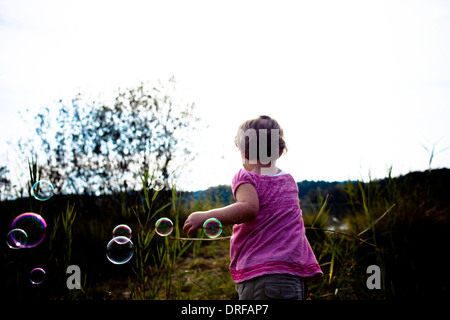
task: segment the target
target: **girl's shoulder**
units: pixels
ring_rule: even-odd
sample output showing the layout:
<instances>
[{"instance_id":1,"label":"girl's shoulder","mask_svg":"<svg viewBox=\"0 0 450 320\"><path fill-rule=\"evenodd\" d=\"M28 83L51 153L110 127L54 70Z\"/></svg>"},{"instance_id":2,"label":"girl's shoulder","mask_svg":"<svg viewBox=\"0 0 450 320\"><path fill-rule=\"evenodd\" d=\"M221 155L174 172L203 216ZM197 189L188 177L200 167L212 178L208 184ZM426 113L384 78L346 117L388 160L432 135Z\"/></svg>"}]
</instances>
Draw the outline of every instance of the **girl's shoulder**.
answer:
<instances>
[{"instance_id":1,"label":"girl's shoulder","mask_svg":"<svg viewBox=\"0 0 450 320\"><path fill-rule=\"evenodd\" d=\"M278 173L273 175L261 175L254 172L248 171L244 168L241 168L235 175L231 184L235 185L241 182L247 182L255 185L259 183L265 183L263 182L274 183L286 183L287 180L293 180L293 177L288 173L282 170Z\"/></svg>"},{"instance_id":2,"label":"girl's shoulder","mask_svg":"<svg viewBox=\"0 0 450 320\"><path fill-rule=\"evenodd\" d=\"M241 168L235 175L233 179L233 182L236 183L243 180L251 182L255 182L254 181L257 177L256 178L255 173L250 172L243 168Z\"/></svg>"}]
</instances>

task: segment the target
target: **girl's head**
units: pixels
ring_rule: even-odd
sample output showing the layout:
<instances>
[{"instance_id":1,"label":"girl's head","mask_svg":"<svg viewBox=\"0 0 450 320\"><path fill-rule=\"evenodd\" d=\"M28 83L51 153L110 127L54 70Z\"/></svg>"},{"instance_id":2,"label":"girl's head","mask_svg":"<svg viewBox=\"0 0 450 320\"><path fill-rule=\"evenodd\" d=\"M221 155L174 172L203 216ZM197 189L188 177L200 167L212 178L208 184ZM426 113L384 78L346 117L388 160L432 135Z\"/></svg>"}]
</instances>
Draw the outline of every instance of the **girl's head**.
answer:
<instances>
[{"instance_id":1,"label":"girl's head","mask_svg":"<svg viewBox=\"0 0 450 320\"><path fill-rule=\"evenodd\" d=\"M247 160L251 163L255 164L258 163L267 164L279 158L283 153L287 151L286 144L284 140L283 131L277 121L268 116L264 115L257 118L246 121L240 125L238 132L235 138L235 143L241 152L243 160Z\"/></svg>"}]
</instances>

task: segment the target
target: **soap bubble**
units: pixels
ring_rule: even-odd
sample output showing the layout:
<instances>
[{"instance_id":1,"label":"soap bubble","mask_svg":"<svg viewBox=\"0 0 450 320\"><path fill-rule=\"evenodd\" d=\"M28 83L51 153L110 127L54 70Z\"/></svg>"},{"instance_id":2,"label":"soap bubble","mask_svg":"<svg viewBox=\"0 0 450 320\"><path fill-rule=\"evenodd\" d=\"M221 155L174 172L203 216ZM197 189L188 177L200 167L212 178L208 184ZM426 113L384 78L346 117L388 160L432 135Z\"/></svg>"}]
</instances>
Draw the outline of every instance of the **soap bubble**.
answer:
<instances>
[{"instance_id":1,"label":"soap bubble","mask_svg":"<svg viewBox=\"0 0 450 320\"><path fill-rule=\"evenodd\" d=\"M50 182L46 180L39 180L34 184L32 188L33 192L33 196L38 200L43 201L50 199L53 195L54 191L54 187L51 182Z\"/></svg>"},{"instance_id":2,"label":"soap bubble","mask_svg":"<svg viewBox=\"0 0 450 320\"><path fill-rule=\"evenodd\" d=\"M132 258L133 254L133 243L129 238L122 236L112 238L107 245L106 250L106 255L109 261L115 264L123 264L127 262Z\"/></svg>"},{"instance_id":3,"label":"soap bubble","mask_svg":"<svg viewBox=\"0 0 450 320\"><path fill-rule=\"evenodd\" d=\"M6 241L9 248L14 249L19 249L24 247L26 243L28 235L27 234L24 230L16 228L17 229L12 229L7 235L7 239Z\"/></svg>"},{"instance_id":4,"label":"soap bubble","mask_svg":"<svg viewBox=\"0 0 450 320\"><path fill-rule=\"evenodd\" d=\"M41 284L45 281L45 277L46 273L45 270L39 267L37 268L35 268L30 271L29 279L32 284L37 285Z\"/></svg>"},{"instance_id":5,"label":"soap bubble","mask_svg":"<svg viewBox=\"0 0 450 320\"><path fill-rule=\"evenodd\" d=\"M131 239L132 231L130 227L128 225L124 224L118 224L113 230L113 238L121 236L126 238Z\"/></svg>"},{"instance_id":6,"label":"soap bubble","mask_svg":"<svg viewBox=\"0 0 450 320\"><path fill-rule=\"evenodd\" d=\"M20 229L24 231L27 236L23 239L23 234L19 236L20 232L16 231L9 236L17 236L21 238L24 243L20 243L21 239L20 241L17 237L14 241L19 241L21 249L22 248L29 248L34 247L40 244L45 238L47 225L44 219L39 214L28 212L29 213L24 213L16 217L12 222L11 227L11 232L15 229Z\"/></svg>"},{"instance_id":7,"label":"soap bubble","mask_svg":"<svg viewBox=\"0 0 450 320\"><path fill-rule=\"evenodd\" d=\"M155 224L156 232L158 235L163 236L168 236L173 230L173 225L172 221L168 218L160 218Z\"/></svg>"},{"instance_id":8,"label":"soap bubble","mask_svg":"<svg viewBox=\"0 0 450 320\"><path fill-rule=\"evenodd\" d=\"M210 218L204 222L203 227L204 234L210 238L215 238L219 236L221 234L222 230L222 225L220 221L218 219L214 218Z\"/></svg>"},{"instance_id":9,"label":"soap bubble","mask_svg":"<svg viewBox=\"0 0 450 320\"><path fill-rule=\"evenodd\" d=\"M156 178L151 181L150 188L154 190L155 191L161 191L164 187L165 184L163 179L159 178Z\"/></svg>"}]
</instances>

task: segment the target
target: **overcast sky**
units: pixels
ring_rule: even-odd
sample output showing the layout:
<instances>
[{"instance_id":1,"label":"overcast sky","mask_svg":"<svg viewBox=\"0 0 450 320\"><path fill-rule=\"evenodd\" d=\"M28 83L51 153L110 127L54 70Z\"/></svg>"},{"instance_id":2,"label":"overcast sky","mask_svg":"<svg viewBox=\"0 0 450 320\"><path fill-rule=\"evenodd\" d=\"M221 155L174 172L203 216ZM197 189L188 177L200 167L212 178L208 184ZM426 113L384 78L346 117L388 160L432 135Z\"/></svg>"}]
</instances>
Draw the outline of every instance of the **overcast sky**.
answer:
<instances>
[{"instance_id":1,"label":"overcast sky","mask_svg":"<svg viewBox=\"0 0 450 320\"><path fill-rule=\"evenodd\" d=\"M193 190L221 184L230 184L232 176L241 166L233 141L238 125L245 120L265 113L274 117L284 129L289 151L278 162L279 167L291 173L296 180L342 180L372 177L383 178L391 165L395 175L428 168L430 150L435 146L432 168L450 167L450 133L450 1L281 1L167 1L45 1L0 0L0 107L1 115L0 166L15 157L4 142L27 132L27 125L21 121L17 111L35 114L41 106L51 106L61 98L70 98L80 91L93 95L150 81L165 80L173 76L178 80L180 98L195 103L197 112L211 127L192 144L200 153L196 161L187 167L180 182L184 188Z\"/></svg>"}]
</instances>

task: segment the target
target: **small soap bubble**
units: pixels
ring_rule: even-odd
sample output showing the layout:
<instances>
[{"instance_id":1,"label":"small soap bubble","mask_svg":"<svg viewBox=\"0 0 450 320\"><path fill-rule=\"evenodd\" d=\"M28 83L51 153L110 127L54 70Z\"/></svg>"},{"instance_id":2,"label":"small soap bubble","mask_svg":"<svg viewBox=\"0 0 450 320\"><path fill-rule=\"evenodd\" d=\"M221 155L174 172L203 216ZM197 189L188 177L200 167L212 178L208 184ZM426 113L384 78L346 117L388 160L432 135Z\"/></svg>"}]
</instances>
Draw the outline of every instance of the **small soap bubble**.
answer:
<instances>
[{"instance_id":1,"label":"small soap bubble","mask_svg":"<svg viewBox=\"0 0 450 320\"><path fill-rule=\"evenodd\" d=\"M35 285L39 285L43 283L45 281L45 277L46 273L44 269L39 267L37 268L35 268L30 271L29 279L31 283Z\"/></svg>"},{"instance_id":2,"label":"small soap bubble","mask_svg":"<svg viewBox=\"0 0 450 320\"><path fill-rule=\"evenodd\" d=\"M34 184L32 188L33 192L33 196L38 200L43 201L45 201L49 199L53 196L54 192L54 187L50 181L44 180L39 180Z\"/></svg>"},{"instance_id":3,"label":"small soap bubble","mask_svg":"<svg viewBox=\"0 0 450 320\"><path fill-rule=\"evenodd\" d=\"M17 228L10 230L7 235L7 239L6 241L9 248L13 249L17 249L24 248L27 242L27 238L28 236L27 234L24 230Z\"/></svg>"},{"instance_id":4,"label":"small soap bubble","mask_svg":"<svg viewBox=\"0 0 450 320\"><path fill-rule=\"evenodd\" d=\"M159 178L156 178L151 181L150 188L154 190L155 191L161 191L164 187L165 184L163 179Z\"/></svg>"},{"instance_id":5,"label":"small soap bubble","mask_svg":"<svg viewBox=\"0 0 450 320\"><path fill-rule=\"evenodd\" d=\"M160 219L156 221L155 225L156 231L157 234L161 236L168 236L173 230L173 225L172 221L168 218L160 218Z\"/></svg>"},{"instance_id":6,"label":"small soap bubble","mask_svg":"<svg viewBox=\"0 0 450 320\"><path fill-rule=\"evenodd\" d=\"M20 229L24 231L27 236L23 240L23 233L21 238L24 243L21 243L19 239L14 239L22 244L19 246L22 248L29 248L34 247L40 244L45 238L47 225L44 219L39 214L28 212L29 213L24 213L16 217L12 222L11 227L11 231L15 229ZM21 232L14 232L11 236L18 236Z\"/></svg>"},{"instance_id":7,"label":"small soap bubble","mask_svg":"<svg viewBox=\"0 0 450 320\"><path fill-rule=\"evenodd\" d=\"M204 234L210 238L215 238L219 236L222 232L222 225L221 223L218 219L214 218L210 218L204 222L203 227Z\"/></svg>"},{"instance_id":8,"label":"small soap bubble","mask_svg":"<svg viewBox=\"0 0 450 320\"><path fill-rule=\"evenodd\" d=\"M129 238L122 236L112 238L107 245L106 250L106 255L109 261L114 264L124 264L128 262L132 258L133 254L133 243Z\"/></svg>"},{"instance_id":9,"label":"small soap bubble","mask_svg":"<svg viewBox=\"0 0 450 320\"><path fill-rule=\"evenodd\" d=\"M130 227L128 225L124 224L118 224L113 230L113 238L121 236L121 237L125 237L129 239L131 239L132 231Z\"/></svg>"}]
</instances>

